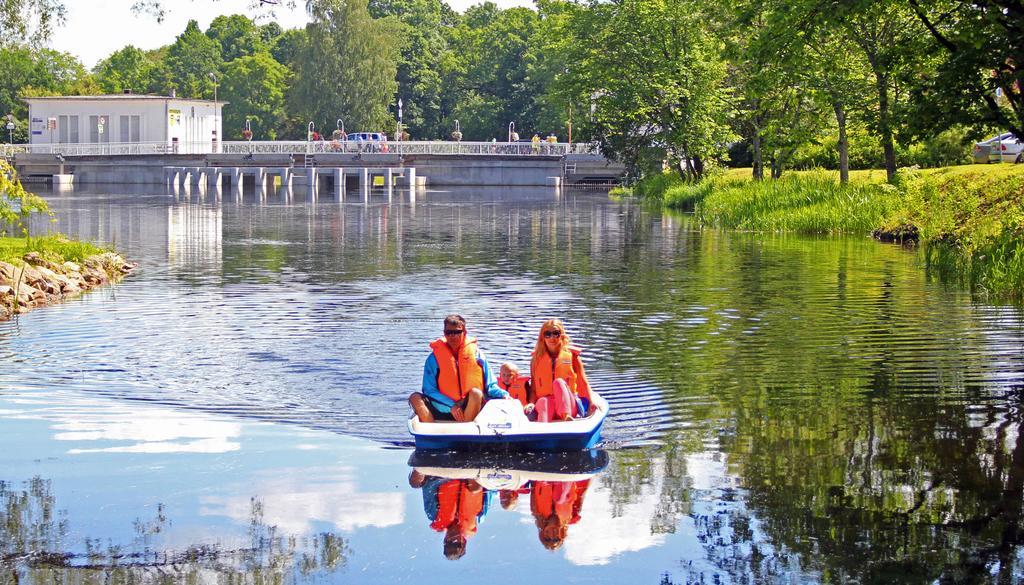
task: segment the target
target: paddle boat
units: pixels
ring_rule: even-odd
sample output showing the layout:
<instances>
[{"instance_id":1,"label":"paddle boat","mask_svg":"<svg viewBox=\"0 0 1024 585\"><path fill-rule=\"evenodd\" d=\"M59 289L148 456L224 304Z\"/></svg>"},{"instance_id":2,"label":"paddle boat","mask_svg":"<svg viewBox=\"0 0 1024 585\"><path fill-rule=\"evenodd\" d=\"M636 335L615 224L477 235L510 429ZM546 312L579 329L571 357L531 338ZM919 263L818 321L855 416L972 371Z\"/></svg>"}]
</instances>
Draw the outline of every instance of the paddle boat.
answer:
<instances>
[{"instance_id":1,"label":"paddle boat","mask_svg":"<svg viewBox=\"0 0 1024 585\"><path fill-rule=\"evenodd\" d=\"M523 412L521 402L513 399L494 399L487 401L475 420L470 422L439 421L430 423L421 422L414 412L408 420L408 429L415 439L416 449L516 448L527 450L579 450L593 448L600 440L600 431L609 409L607 401L592 390L591 399L596 408L589 416L566 421L543 423L530 421Z\"/></svg>"},{"instance_id":2,"label":"paddle boat","mask_svg":"<svg viewBox=\"0 0 1024 585\"><path fill-rule=\"evenodd\" d=\"M410 456L409 465L422 475L453 479L473 479L488 491L518 489L531 481L579 481L589 479L604 469L608 463L608 456L605 451L597 449L579 451L532 454L526 457L512 453L480 453L472 454L417 450Z\"/></svg>"}]
</instances>

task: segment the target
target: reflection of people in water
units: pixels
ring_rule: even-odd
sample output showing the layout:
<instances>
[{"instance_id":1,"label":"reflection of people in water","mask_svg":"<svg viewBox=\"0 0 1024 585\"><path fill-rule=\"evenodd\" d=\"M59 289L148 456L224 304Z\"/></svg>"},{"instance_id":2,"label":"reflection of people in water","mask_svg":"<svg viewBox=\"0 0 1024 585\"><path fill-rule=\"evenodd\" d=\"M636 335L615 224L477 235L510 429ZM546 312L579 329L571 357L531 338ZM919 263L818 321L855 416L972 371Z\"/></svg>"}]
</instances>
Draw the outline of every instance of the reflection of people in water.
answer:
<instances>
[{"instance_id":1,"label":"reflection of people in water","mask_svg":"<svg viewBox=\"0 0 1024 585\"><path fill-rule=\"evenodd\" d=\"M450 560L460 559L465 553L468 538L476 533L478 524L486 514L489 506L490 494L473 479L449 479L427 476L413 469L408 480L412 487L422 489L424 509L434 531L445 532L443 550L444 556Z\"/></svg>"},{"instance_id":2,"label":"reflection of people in water","mask_svg":"<svg viewBox=\"0 0 1024 585\"><path fill-rule=\"evenodd\" d=\"M541 481L533 481L531 491L531 508L539 534L539 538L544 547L550 550L555 550L563 544L568 532L568 525L578 523L585 493L589 486L589 479L575 482Z\"/></svg>"}]
</instances>

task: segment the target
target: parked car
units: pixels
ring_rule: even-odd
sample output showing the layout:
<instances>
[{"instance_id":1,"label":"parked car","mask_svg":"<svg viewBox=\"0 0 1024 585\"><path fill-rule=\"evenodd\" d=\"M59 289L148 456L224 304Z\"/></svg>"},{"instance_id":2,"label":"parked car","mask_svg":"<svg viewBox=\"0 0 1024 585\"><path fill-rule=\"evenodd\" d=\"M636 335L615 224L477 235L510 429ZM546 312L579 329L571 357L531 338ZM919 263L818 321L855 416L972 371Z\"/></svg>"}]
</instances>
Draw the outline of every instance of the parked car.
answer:
<instances>
[{"instance_id":1,"label":"parked car","mask_svg":"<svg viewBox=\"0 0 1024 585\"><path fill-rule=\"evenodd\" d=\"M388 152L387 136L383 133L375 132L356 132L347 134L348 141L357 143L357 147L360 152Z\"/></svg>"},{"instance_id":2,"label":"parked car","mask_svg":"<svg viewBox=\"0 0 1024 585\"><path fill-rule=\"evenodd\" d=\"M983 164L993 162L1002 162L1021 163L1024 150L1024 143L1011 133L1005 133L975 144L973 151L974 163Z\"/></svg>"}]
</instances>

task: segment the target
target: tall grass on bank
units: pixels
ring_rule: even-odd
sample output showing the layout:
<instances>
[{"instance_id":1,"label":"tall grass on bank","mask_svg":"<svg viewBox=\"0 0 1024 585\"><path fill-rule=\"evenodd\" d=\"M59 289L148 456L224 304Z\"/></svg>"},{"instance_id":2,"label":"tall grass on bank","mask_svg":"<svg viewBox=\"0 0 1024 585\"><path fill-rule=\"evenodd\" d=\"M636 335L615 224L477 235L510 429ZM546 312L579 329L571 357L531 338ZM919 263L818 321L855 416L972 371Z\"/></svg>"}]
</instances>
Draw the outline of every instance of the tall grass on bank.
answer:
<instances>
[{"instance_id":1,"label":"tall grass on bank","mask_svg":"<svg viewBox=\"0 0 1024 585\"><path fill-rule=\"evenodd\" d=\"M105 248L86 242L70 240L58 234L26 238L0 237L0 261L16 265L23 265L23 256L30 252L37 252L45 259L59 264L68 261L80 263L87 257L111 251Z\"/></svg>"},{"instance_id":2,"label":"tall grass on bank","mask_svg":"<svg viewBox=\"0 0 1024 585\"><path fill-rule=\"evenodd\" d=\"M671 174L641 181L633 191L669 207L691 211L703 225L742 230L811 233L872 233L883 239L920 242L927 270L944 281L953 281L970 286L972 290L1016 302L1024 302L1024 165L975 165L922 170L902 169L893 184L886 183L884 173L873 171L854 172L849 185L840 185L835 172L815 171L789 173L779 180L752 181L748 169L728 171L695 184L685 183Z\"/></svg>"},{"instance_id":3,"label":"tall grass on bank","mask_svg":"<svg viewBox=\"0 0 1024 585\"><path fill-rule=\"evenodd\" d=\"M755 181L735 173L722 174L697 183L686 183L669 175L663 175L646 185L644 180L633 192L648 193L647 199L659 199L668 207L693 212L703 224L731 229L755 231L792 231L802 233L869 233L901 204L901 195L894 188L868 182L859 182L844 186L839 184L833 173L822 171L791 173L778 180Z\"/></svg>"},{"instance_id":4,"label":"tall grass on bank","mask_svg":"<svg viewBox=\"0 0 1024 585\"><path fill-rule=\"evenodd\" d=\"M922 244L927 269L942 279L970 286L975 291L1024 303L1024 167L1017 165L951 167L926 171L900 171L896 184L906 196L906 206L888 219L882 229L917 229Z\"/></svg>"}]
</instances>

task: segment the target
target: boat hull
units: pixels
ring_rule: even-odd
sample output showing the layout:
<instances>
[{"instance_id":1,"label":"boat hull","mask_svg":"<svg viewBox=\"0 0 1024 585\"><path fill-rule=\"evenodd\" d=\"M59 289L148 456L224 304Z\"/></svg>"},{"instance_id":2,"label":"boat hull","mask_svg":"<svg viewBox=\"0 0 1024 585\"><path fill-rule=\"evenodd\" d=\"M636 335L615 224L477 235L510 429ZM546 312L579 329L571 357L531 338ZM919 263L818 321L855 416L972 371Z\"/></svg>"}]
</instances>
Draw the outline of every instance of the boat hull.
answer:
<instances>
[{"instance_id":1,"label":"boat hull","mask_svg":"<svg viewBox=\"0 0 1024 585\"><path fill-rule=\"evenodd\" d=\"M593 399L598 411L586 418L552 423L540 423L528 421L521 409L521 405L516 400L492 400L487 403L475 421L467 423L438 422L432 423L421 423L415 415L409 419L409 429L414 438L417 449L441 450L510 449L520 450L563 451L591 449L599 443L602 426L608 411L607 402L595 393Z\"/></svg>"}]
</instances>

